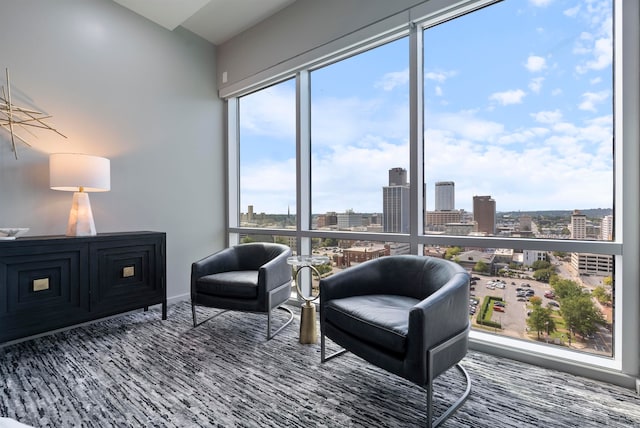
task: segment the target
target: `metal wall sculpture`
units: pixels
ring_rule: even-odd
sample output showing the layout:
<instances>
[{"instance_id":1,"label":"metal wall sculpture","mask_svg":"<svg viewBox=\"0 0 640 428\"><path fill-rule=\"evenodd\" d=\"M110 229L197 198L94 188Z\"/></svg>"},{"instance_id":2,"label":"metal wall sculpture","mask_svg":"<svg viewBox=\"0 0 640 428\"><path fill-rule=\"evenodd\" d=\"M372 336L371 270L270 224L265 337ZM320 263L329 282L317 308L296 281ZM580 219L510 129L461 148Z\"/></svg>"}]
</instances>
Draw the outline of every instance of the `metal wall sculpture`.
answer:
<instances>
[{"instance_id":1,"label":"metal wall sculpture","mask_svg":"<svg viewBox=\"0 0 640 428\"><path fill-rule=\"evenodd\" d=\"M0 127L9 132L11 137L11 147L16 159L18 159L16 140L20 141L26 145L31 146L23 137L16 133L16 128L20 128L35 137L35 134L29 130L29 127L45 129L53 131L65 138L67 137L43 121L51 116L38 111L18 106L12 103L10 81L8 67L6 70L6 88L2 87L0 94Z\"/></svg>"}]
</instances>

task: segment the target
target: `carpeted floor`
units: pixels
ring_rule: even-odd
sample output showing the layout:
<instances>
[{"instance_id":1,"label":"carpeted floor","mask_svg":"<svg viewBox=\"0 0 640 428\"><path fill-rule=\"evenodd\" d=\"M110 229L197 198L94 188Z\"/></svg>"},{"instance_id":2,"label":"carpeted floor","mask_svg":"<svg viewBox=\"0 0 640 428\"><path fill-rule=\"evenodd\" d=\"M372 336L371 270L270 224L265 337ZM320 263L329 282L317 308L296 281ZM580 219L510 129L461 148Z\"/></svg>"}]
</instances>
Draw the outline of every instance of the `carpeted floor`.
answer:
<instances>
[{"instance_id":1,"label":"carpeted floor","mask_svg":"<svg viewBox=\"0 0 640 428\"><path fill-rule=\"evenodd\" d=\"M0 348L0 415L37 427L411 427L424 425L426 393L416 386L376 368L350 354L319 364L319 345L299 345L297 320L271 341L265 341L266 316L229 312L194 329L191 324L190 305L185 302L169 307L168 321L161 321L158 311L137 312L53 335ZM443 425L449 427L640 427L640 402L634 391L471 351L463 362L473 381L471 398ZM453 368L439 378L434 389L437 411L462 391L462 376ZM285 313L278 311L273 325L285 318ZM202 308L201 316L215 311Z\"/></svg>"}]
</instances>

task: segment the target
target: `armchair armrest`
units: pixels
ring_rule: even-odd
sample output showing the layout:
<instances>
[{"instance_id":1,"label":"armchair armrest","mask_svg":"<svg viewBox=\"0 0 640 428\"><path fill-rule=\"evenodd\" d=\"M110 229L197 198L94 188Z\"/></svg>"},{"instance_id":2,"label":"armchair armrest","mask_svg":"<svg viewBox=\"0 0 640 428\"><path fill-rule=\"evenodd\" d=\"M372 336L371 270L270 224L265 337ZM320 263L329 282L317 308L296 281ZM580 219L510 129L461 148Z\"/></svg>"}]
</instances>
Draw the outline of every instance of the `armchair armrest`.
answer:
<instances>
[{"instance_id":1,"label":"armchair armrest","mask_svg":"<svg viewBox=\"0 0 640 428\"><path fill-rule=\"evenodd\" d=\"M469 276L465 273L457 273L441 288L420 302L411 309L409 317L407 361L411 364L416 364L417 372L426 376L427 370L423 363L427 351L468 328L469 324L468 314L469 298Z\"/></svg>"},{"instance_id":2,"label":"armchair armrest","mask_svg":"<svg viewBox=\"0 0 640 428\"><path fill-rule=\"evenodd\" d=\"M266 291L270 291L287 282L292 281L292 267L287 263L287 259L291 254L290 250L282 253L266 263L262 265L259 269L258 284L264 283Z\"/></svg>"}]
</instances>

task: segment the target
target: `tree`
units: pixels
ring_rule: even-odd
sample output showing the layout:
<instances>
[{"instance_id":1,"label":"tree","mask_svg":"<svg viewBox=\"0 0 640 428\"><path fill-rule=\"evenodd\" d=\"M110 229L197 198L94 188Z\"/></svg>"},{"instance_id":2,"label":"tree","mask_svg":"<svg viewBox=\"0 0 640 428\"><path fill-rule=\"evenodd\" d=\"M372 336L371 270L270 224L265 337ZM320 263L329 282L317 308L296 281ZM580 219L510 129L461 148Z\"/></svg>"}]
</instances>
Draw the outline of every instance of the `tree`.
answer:
<instances>
[{"instance_id":1,"label":"tree","mask_svg":"<svg viewBox=\"0 0 640 428\"><path fill-rule=\"evenodd\" d=\"M554 293L560 301L573 296L579 296L583 294L580 286L574 281L566 279L562 279L555 277L553 281L550 281L550 284L554 290Z\"/></svg>"},{"instance_id":2,"label":"tree","mask_svg":"<svg viewBox=\"0 0 640 428\"><path fill-rule=\"evenodd\" d=\"M454 246L454 247L447 248L445 252L444 258L450 260L454 259L457 256L462 252L462 249L459 247Z\"/></svg>"},{"instance_id":3,"label":"tree","mask_svg":"<svg viewBox=\"0 0 640 428\"><path fill-rule=\"evenodd\" d=\"M537 332L537 337L540 338L540 333L545 332L548 334L556 331L557 330L555 322L552 316L553 311L549 308L544 308L539 304L534 304L533 308L531 313L527 319L527 324L530 329Z\"/></svg>"},{"instance_id":4,"label":"tree","mask_svg":"<svg viewBox=\"0 0 640 428\"><path fill-rule=\"evenodd\" d=\"M489 271L489 267L484 261L480 260L474 265L473 271L485 273Z\"/></svg>"},{"instance_id":5,"label":"tree","mask_svg":"<svg viewBox=\"0 0 640 428\"><path fill-rule=\"evenodd\" d=\"M608 276L604 278L602 282L603 282L603 285L610 286L614 285L613 284L613 280L612 276Z\"/></svg>"},{"instance_id":6,"label":"tree","mask_svg":"<svg viewBox=\"0 0 640 428\"><path fill-rule=\"evenodd\" d=\"M607 305L611 304L612 302L612 297L611 293L608 292L606 288L602 286L598 286L593 290L592 295L596 300L602 304Z\"/></svg>"},{"instance_id":7,"label":"tree","mask_svg":"<svg viewBox=\"0 0 640 428\"><path fill-rule=\"evenodd\" d=\"M529 303L535 306L541 306L542 304L542 298L538 296L534 296L530 297Z\"/></svg>"},{"instance_id":8,"label":"tree","mask_svg":"<svg viewBox=\"0 0 640 428\"><path fill-rule=\"evenodd\" d=\"M562 251L554 251L552 254L556 257L560 259L565 259L563 258L567 257L567 253Z\"/></svg>"},{"instance_id":9,"label":"tree","mask_svg":"<svg viewBox=\"0 0 640 428\"><path fill-rule=\"evenodd\" d=\"M548 268L546 269L542 269L536 270L533 274L533 278L538 281L545 282L549 282L551 277L555 272L556 271L552 268Z\"/></svg>"},{"instance_id":10,"label":"tree","mask_svg":"<svg viewBox=\"0 0 640 428\"><path fill-rule=\"evenodd\" d=\"M553 266L551 264L549 261L543 260L537 260L533 262L532 267L535 270L547 269Z\"/></svg>"},{"instance_id":11,"label":"tree","mask_svg":"<svg viewBox=\"0 0 640 428\"><path fill-rule=\"evenodd\" d=\"M564 320L571 333L576 333L585 336L595 333L598 325L604 325L606 321L600 312L595 306L590 296L582 293L579 295L572 295L562 299L561 313Z\"/></svg>"},{"instance_id":12,"label":"tree","mask_svg":"<svg viewBox=\"0 0 640 428\"><path fill-rule=\"evenodd\" d=\"M337 247L338 245L338 240L334 238L327 238L321 241L321 247Z\"/></svg>"}]
</instances>

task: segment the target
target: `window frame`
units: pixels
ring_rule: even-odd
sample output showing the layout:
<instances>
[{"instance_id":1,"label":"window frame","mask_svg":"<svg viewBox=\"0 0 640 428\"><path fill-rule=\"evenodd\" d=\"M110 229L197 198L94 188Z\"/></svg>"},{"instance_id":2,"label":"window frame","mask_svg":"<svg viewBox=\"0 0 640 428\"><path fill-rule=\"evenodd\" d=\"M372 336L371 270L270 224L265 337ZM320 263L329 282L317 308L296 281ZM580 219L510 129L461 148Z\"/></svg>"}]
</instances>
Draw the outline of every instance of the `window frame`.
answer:
<instances>
[{"instance_id":1,"label":"window frame","mask_svg":"<svg viewBox=\"0 0 640 428\"><path fill-rule=\"evenodd\" d=\"M310 71L395 39L408 36L410 49L410 151L409 182L423 184L423 101L422 30L491 4L497 0L465 0L432 12L409 23L408 27L397 29L314 62L233 94L227 100L228 244L238 244L241 234L254 233L296 237L298 254L310 254L312 238L363 239L408 243L413 254L421 254L424 247L430 245L451 245L514 248L533 250L582 252L614 255L615 261L614 284L615 300L614 315L613 358L580 353L477 331L471 331L470 348L634 388L640 367L640 288L636 285L640 277L640 227L637 222L640 204L640 159L638 118L640 114L640 83L637 77L640 73L640 4L634 0L613 0L614 42L613 77L614 103L614 241L595 241L425 235L423 226L424 186L410 186L410 234L312 230L311 223ZM239 227L239 132L238 97L292 77L296 79L297 105L296 178L296 230L252 228Z\"/></svg>"}]
</instances>

